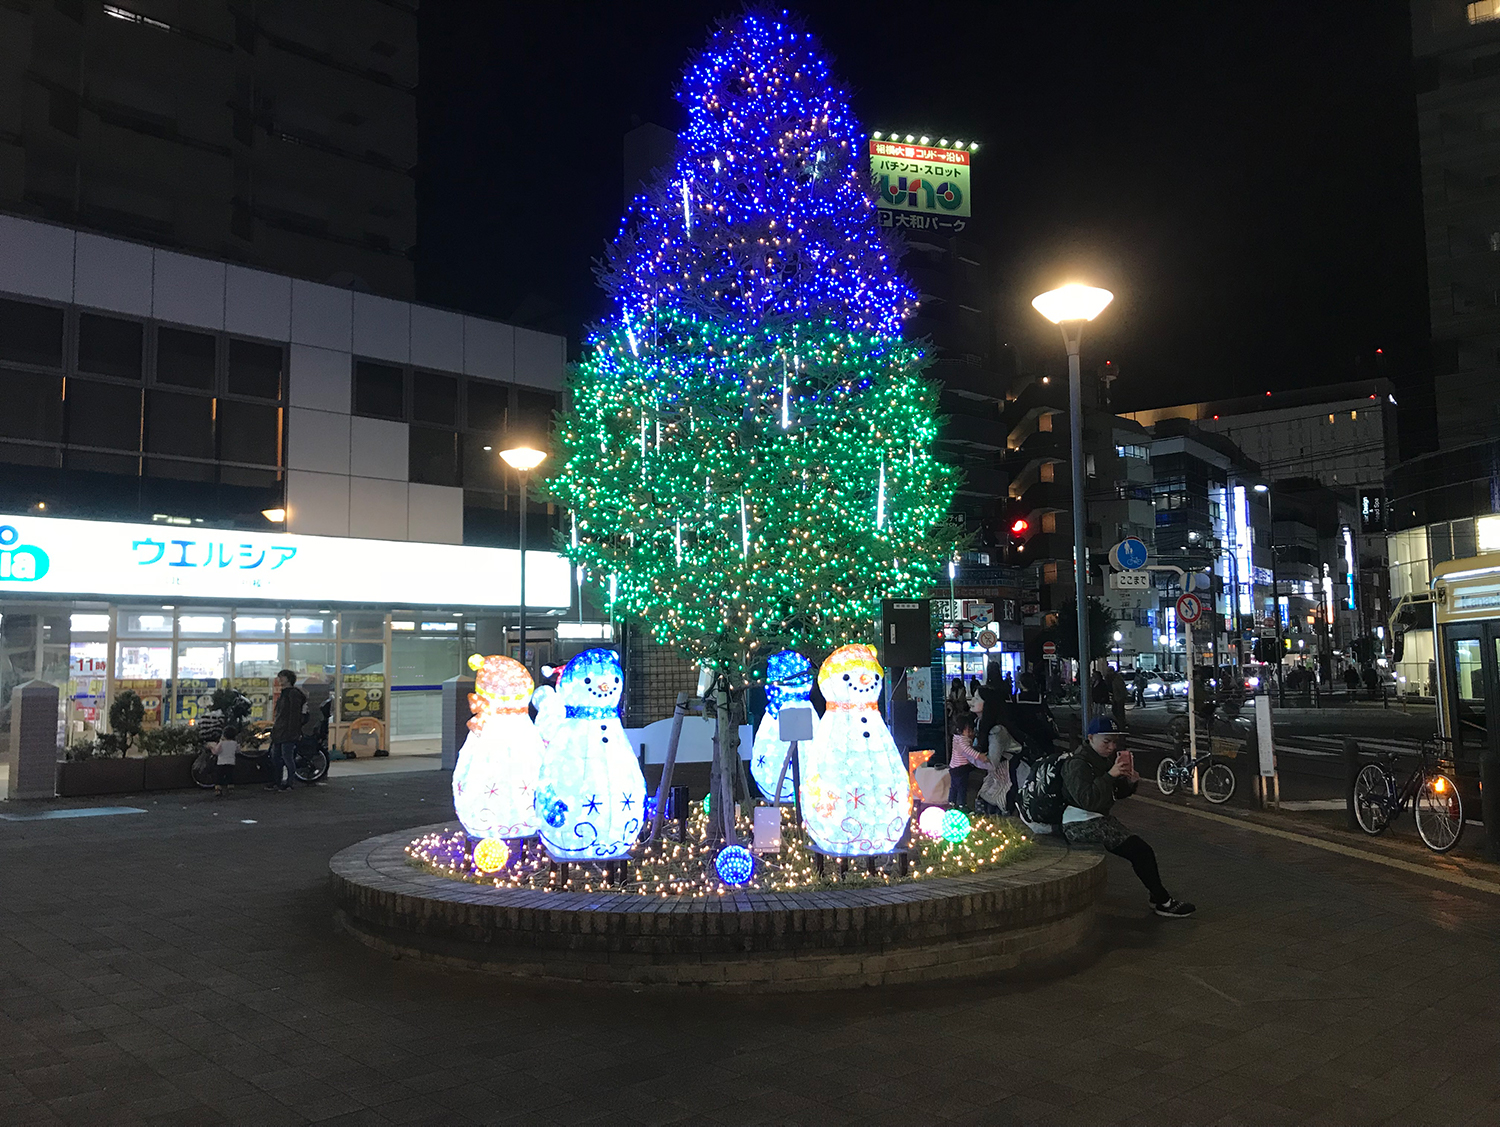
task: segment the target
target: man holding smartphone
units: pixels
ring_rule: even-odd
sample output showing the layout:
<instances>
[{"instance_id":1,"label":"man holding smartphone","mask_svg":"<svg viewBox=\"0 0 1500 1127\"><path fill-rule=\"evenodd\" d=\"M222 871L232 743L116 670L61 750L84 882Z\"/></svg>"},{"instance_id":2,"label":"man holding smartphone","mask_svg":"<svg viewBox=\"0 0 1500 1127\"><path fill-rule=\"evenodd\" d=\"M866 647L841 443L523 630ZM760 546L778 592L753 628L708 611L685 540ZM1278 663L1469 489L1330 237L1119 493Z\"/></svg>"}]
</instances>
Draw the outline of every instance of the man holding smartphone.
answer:
<instances>
[{"instance_id":1,"label":"man holding smartphone","mask_svg":"<svg viewBox=\"0 0 1500 1127\"><path fill-rule=\"evenodd\" d=\"M1113 719L1105 717L1090 722L1085 742L1072 752L1041 764L1022 797L1024 820L1038 828L1043 824L1057 827L1071 845L1100 847L1129 861L1148 892L1153 912L1167 918L1185 918L1194 914L1195 905L1174 899L1162 885L1155 855L1150 845L1123 825L1111 812L1114 803L1133 794L1139 781L1132 757Z\"/></svg>"}]
</instances>

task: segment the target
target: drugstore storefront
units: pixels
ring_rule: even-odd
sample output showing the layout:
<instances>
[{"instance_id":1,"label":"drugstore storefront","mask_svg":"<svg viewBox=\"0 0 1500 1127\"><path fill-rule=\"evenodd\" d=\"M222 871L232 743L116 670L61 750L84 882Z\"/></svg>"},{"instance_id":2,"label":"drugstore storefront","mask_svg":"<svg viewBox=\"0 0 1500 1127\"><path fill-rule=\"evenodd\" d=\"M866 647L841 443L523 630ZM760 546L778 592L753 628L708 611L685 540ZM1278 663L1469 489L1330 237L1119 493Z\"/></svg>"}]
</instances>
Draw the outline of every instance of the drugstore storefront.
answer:
<instances>
[{"instance_id":1,"label":"drugstore storefront","mask_svg":"<svg viewBox=\"0 0 1500 1127\"><path fill-rule=\"evenodd\" d=\"M441 682L465 671L469 654L494 646L503 626L514 623L521 581L518 550L246 532L167 524L128 524L0 515L0 685L7 729L10 690L37 677L60 687L60 738L70 743L106 726L109 702L119 690L133 689L145 704L147 725L193 723L218 687L233 686L250 696L257 716L269 719L274 675L283 667L296 671L315 708L331 698L334 742L355 735L366 746L427 751L440 732ZM533 665L548 660L546 643L537 639L571 604L570 568L556 553L527 552L527 597Z\"/></svg>"}]
</instances>

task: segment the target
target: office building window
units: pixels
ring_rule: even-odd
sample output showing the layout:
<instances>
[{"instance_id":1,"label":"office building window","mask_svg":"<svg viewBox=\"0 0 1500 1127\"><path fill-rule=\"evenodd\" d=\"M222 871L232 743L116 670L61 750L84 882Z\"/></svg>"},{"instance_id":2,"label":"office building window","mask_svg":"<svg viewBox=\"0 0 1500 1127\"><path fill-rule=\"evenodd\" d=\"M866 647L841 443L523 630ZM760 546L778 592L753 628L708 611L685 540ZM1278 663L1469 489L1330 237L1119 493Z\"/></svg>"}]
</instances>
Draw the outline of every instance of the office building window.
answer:
<instances>
[{"instance_id":1,"label":"office building window","mask_svg":"<svg viewBox=\"0 0 1500 1127\"><path fill-rule=\"evenodd\" d=\"M510 390L507 386L470 380L467 384L467 430L484 434L498 440L505 430L508 416Z\"/></svg>"},{"instance_id":2,"label":"office building window","mask_svg":"<svg viewBox=\"0 0 1500 1127\"><path fill-rule=\"evenodd\" d=\"M157 383L212 391L215 386L216 364L216 338L209 334L162 327L157 330L157 347L155 379Z\"/></svg>"},{"instance_id":3,"label":"office building window","mask_svg":"<svg viewBox=\"0 0 1500 1127\"><path fill-rule=\"evenodd\" d=\"M355 361L353 414L369 417L396 420L405 419L404 398L404 374L402 368L370 361Z\"/></svg>"},{"instance_id":4,"label":"office building window","mask_svg":"<svg viewBox=\"0 0 1500 1127\"><path fill-rule=\"evenodd\" d=\"M86 373L139 381L142 375L143 325L137 322L82 312L78 319L78 370Z\"/></svg>"},{"instance_id":5,"label":"office building window","mask_svg":"<svg viewBox=\"0 0 1500 1127\"><path fill-rule=\"evenodd\" d=\"M182 394L153 389L147 392L146 407L146 450L151 453L168 454L207 460L214 459L214 401L211 397Z\"/></svg>"},{"instance_id":6,"label":"office building window","mask_svg":"<svg viewBox=\"0 0 1500 1127\"><path fill-rule=\"evenodd\" d=\"M125 451L138 451L140 447L141 409L141 391L130 387L74 378L68 381L66 388L66 437L69 444Z\"/></svg>"},{"instance_id":7,"label":"office building window","mask_svg":"<svg viewBox=\"0 0 1500 1127\"><path fill-rule=\"evenodd\" d=\"M60 442L62 437L62 376L0 369L0 386L5 397L4 409L0 411L0 436L55 442Z\"/></svg>"},{"instance_id":8,"label":"office building window","mask_svg":"<svg viewBox=\"0 0 1500 1127\"><path fill-rule=\"evenodd\" d=\"M230 394L277 400L282 397L284 350L280 345L270 345L235 339L229 339L227 354L227 389Z\"/></svg>"},{"instance_id":9,"label":"office building window","mask_svg":"<svg viewBox=\"0 0 1500 1127\"><path fill-rule=\"evenodd\" d=\"M63 365L63 343L64 309L0 298L0 361L61 369Z\"/></svg>"},{"instance_id":10,"label":"office building window","mask_svg":"<svg viewBox=\"0 0 1500 1127\"><path fill-rule=\"evenodd\" d=\"M242 462L256 465L277 466L281 461L281 409L272 405L223 399L218 402L218 420L220 440L220 458L227 462Z\"/></svg>"},{"instance_id":11,"label":"office building window","mask_svg":"<svg viewBox=\"0 0 1500 1127\"><path fill-rule=\"evenodd\" d=\"M409 480L418 483L455 487L461 484L459 469L459 437L455 432L414 426L409 430Z\"/></svg>"},{"instance_id":12,"label":"office building window","mask_svg":"<svg viewBox=\"0 0 1500 1127\"><path fill-rule=\"evenodd\" d=\"M1467 15L1470 25L1500 19L1500 0L1478 0L1467 4Z\"/></svg>"},{"instance_id":13,"label":"office building window","mask_svg":"<svg viewBox=\"0 0 1500 1127\"><path fill-rule=\"evenodd\" d=\"M516 389L515 413L512 421L513 427L521 434L532 440L544 439L552 430L553 413L557 405L556 397L550 393Z\"/></svg>"},{"instance_id":14,"label":"office building window","mask_svg":"<svg viewBox=\"0 0 1500 1127\"><path fill-rule=\"evenodd\" d=\"M412 404L412 421L451 427L456 427L458 423L459 382L456 376L414 370L412 380L413 389Z\"/></svg>"}]
</instances>

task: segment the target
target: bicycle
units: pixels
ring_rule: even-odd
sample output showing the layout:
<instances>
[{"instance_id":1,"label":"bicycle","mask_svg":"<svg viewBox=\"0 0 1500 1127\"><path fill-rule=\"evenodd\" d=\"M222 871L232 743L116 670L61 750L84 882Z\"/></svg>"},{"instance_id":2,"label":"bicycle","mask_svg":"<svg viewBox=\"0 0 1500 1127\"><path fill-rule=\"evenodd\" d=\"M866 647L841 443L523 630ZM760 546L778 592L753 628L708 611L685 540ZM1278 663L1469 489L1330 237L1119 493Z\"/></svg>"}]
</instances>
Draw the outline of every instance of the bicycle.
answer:
<instances>
[{"instance_id":1,"label":"bicycle","mask_svg":"<svg viewBox=\"0 0 1500 1127\"><path fill-rule=\"evenodd\" d=\"M1156 774L1157 785L1163 795L1171 795L1181 786L1190 786L1196 770L1202 769L1201 792L1212 804L1223 804L1233 796L1236 782L1232 769L1225 763L1219 760L1212 751L1195 756L1184 746L1177 756L1165 756L1159 764Z\"/></svg>"},{"instance_id":2,"label":"bicycle","mask_svg":"<svg viewBox=\"0 0 1500 1127\"><path fill-rule=\"evenodd\" d=\"M299 741L294 763L294 776L304 783L317 782L327 775L330 763L325 737L303 736ZM270 751L270 723L262 721L249 723L242 733L238 745L239 756L249 760L259 762L264 760ZM201 788L210 789L216 785L216 764L212 756L204 752L194 761L192 775L195 784ZM205 743L217 738L217 731Z\"/></svg>"},{"instance_id":3,"label":"bicycle","mask_svg":"<svg viewBox=\"0 0 1500 1127\"><path fill-rule=\"evenodd\" d=\"M1427 847L1437 853L1445 853L1453 849L1461 839L1465 825L1461 797L1452 777L1444 768L1446 762L1436 754L1431 740L1421 745L1419 763L1404 783L1398 786L1394 752L1384 754L1375 762L1364 765L1356 776L1353 793L1353 803L1356 820L1362 830L1373 837L1381 833L1411 804L1418 834Z\"/></svg>"}]
</instances>

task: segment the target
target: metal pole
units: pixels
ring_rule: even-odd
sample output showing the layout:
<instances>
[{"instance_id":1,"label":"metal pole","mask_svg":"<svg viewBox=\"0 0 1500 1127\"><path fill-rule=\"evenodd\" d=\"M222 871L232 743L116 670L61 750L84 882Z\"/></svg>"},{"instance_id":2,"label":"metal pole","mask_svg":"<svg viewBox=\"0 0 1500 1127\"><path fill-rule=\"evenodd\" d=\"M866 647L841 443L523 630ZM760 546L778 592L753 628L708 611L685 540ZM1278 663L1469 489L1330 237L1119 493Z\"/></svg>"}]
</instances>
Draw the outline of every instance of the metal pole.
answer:
<instances>
[{"instance_id":1,"label":"metal pole","mask_svg":"<svg viewBox=\"0 0 1500 1127\"><path fill-rule=\"evenodd\" d=\"M1084 473L1085 463L1083 445L1080 347L1084 321L1060 323L1068 356L1074 556L1079 664L1079 692L1081 733L1086 733L1090 717L1089 646L1089 626L1086 587L1088 550L1085 532L1086 528L1084 501Z\"/></svg>"},{"instance_id":2,"label":"metal pole","mask_svg":"<svg viewBox=\"0 0 1500 1127\"><path fill-rule=\"evenodd\" d=\"M1277 563L1278 554L1274 534L1274 518L1272 504L1272 490L1268 488L1266 493L1268 506L1269 540L1272 564L1273 614L1275 633L1278 697L1278 707L1285 707L1284 664L1284 652Z\"/></svg>"},{"instance_id":3,"label":"metal pole","mask_svg":"<svg viewBox=\"0 0 1500 1127\"><path fill-rule=\"evenodd\" d=\"M1187 664L1188 694L1189 760L1194 763L1192 783L1193 795L1199 794L1199 775L1195 761L1197 754L1197 743L1195 678L1195 667L1193 651L1193 631L1191 623L1184 621Z\"/></svg>"},{"instance_id":4,"label":"metal pole","mask_svg":"<svg viewBox=\"0 0 1500 1127\"><path fill-rule=\"evenodd\" d=\"M530 666L527 659L526 582L526 545L528 500L527 489L527 473L523 470L520 474L520 565L519 624L521 663L530 671Z\"/></svg>"}]
</instances>

